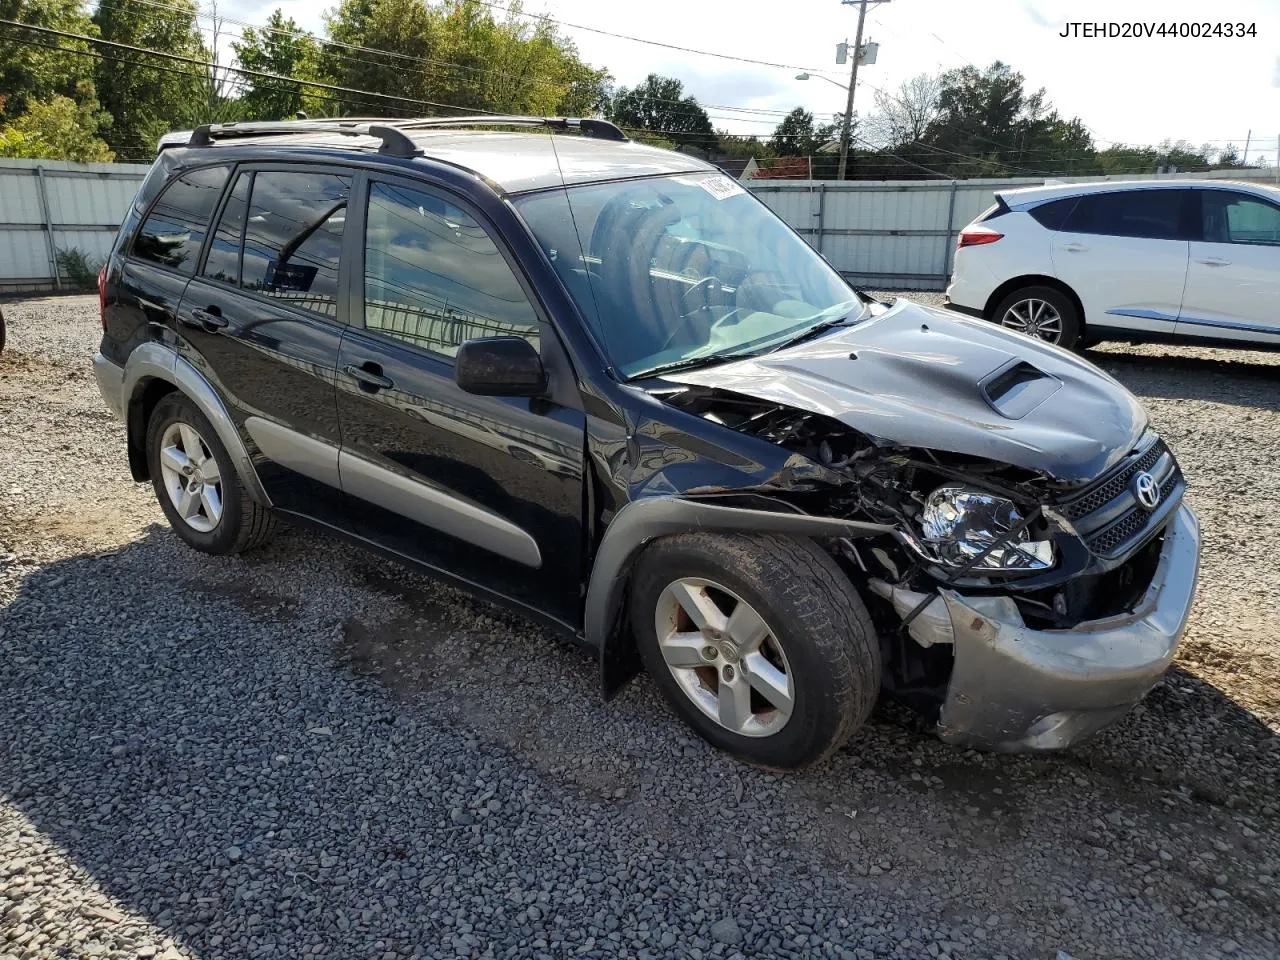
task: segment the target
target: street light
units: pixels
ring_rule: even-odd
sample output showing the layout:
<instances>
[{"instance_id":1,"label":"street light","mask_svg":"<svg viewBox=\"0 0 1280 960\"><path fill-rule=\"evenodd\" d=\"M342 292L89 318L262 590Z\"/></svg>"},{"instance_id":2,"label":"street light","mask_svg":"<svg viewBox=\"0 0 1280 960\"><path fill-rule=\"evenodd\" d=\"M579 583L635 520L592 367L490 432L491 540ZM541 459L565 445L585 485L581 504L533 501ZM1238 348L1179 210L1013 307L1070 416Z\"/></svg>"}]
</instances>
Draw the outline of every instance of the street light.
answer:
<instances>
[{"instance_id":1,"label":"street light","mask_svg":"<svg viewBox=\"0 0 1280 960\"><path fill-rule=\"evenodd\" d=\"M816 78L825 80L840 88L842 90L847 91L846 85L823 75L819 74ZM795 75L796 80L808 80L816 77L806 72Z\"/></svg>"}]
</instances>

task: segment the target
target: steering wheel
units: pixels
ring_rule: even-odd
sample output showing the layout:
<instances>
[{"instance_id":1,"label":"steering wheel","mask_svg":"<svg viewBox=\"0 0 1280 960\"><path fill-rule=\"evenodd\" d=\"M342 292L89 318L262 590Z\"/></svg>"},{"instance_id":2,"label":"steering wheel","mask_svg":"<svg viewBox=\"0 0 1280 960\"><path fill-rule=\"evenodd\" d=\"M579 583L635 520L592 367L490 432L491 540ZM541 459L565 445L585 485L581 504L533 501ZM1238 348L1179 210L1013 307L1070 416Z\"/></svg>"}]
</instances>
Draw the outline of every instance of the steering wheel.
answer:
<instances>
[{"instance_id":1,"label":"steering wheel","mask_svg":"<svg viewBox=\"0 0 1280 960\"><path fill-rule=\"evenodd\" d=\"M713 275L710 275L698 281L681 295L680 301L682 306L698 291L713 284L719 284L719 278Z\"/></svg>"},{"instance_id":2,"label":"steering wheel","mask_svg":"<svg viewBox=\"0 0 1280 960\"><path fill-rule=\"evenodd\" d=\"M679 301L681 312L680 322L671 332L658 350L664 351L670 347L673 340L689 326L689 322L693 316L700 312L708 311L711 305L706 303L691 310L686 310L689 299L698 291L720 282L718 277L712 275L703 278L690 287L680 296Z\"/></svg>"}]
</instances>

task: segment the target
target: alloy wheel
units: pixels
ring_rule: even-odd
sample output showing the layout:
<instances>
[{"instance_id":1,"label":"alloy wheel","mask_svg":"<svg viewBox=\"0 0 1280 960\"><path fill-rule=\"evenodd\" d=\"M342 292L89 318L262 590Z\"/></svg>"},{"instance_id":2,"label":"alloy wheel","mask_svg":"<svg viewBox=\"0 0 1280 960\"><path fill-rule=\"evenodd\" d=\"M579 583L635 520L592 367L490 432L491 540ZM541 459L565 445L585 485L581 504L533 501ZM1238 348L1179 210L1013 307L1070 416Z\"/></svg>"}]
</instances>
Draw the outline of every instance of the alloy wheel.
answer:
<instances>
[{"instance_id":1,"label":"alloy wheel","mask_svg":"<svg viewBox=\"0 0 1280 960\"><path fill-rule=\"evenodd\" d=\"M217 527L223 513L222 484L219 468L211 449L197 430L190 425L179 421L171 424L165 429L160 442L160 464L164 488L178 514L188 526L201 533L210 533Z\"/></svg>"},{"instance_id":2,"label":"alloy wheel","mask_svg":"<svg viewBox=\"0 0 1280 960\"><path fill-rule=\"evenodd\" d=\"M782 647L772 630L752 606L724 586L702 578L683 578L670 583L659 596L654 620L660 653L681 690L703 713L733 733L754 738L777 734L790 719L795 701L793 675Z\"/></svg>"},{"instance_id":3,"label":"alloy wheel","mask_svg":"<svg viewBox=\"0 0 1280 960\"><path fill-rule=\"evenodd\" d=\"M1063 329L1062 317L1054 306L1047 301L1036 298L1030 298L1013 303L1006 311L1000 321L1002 326L1054 344L1059 343L1062 337Z\"/></svg>"}]
</instances>

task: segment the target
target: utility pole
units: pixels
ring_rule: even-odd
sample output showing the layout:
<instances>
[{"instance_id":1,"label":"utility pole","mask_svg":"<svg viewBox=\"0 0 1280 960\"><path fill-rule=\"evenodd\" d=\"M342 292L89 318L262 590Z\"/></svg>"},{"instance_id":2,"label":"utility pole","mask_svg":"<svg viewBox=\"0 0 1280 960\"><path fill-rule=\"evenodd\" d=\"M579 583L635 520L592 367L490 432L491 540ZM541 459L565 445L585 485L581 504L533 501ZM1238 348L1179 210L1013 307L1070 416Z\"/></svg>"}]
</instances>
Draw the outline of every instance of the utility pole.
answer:
<instances>
[{"instance_id":1,"label":"utility pole","mask_svg":"<svg viewBox=\"0 0 1280 960\"><path fill-rule=\"evenodd\" d=\"M838 180L844 181L846 172L847 160L851 139L851 124L858 68L861 58L863 33L868 0L858 0L859 11L855 42L853 50L851 75L843 124L838 172ZM854 0L841 0L846 5Z\"/></svg>"},{"instance_id":2,"label":"utility pole","mask_svg":"<svg viewBox=\"0 0 1280 960\"><path fill-rule=\"evenodd\" d=\"M1243 157L1242 158L1242 165L1247 168L1248 165L1248 156L1251 139L1251 128L1247 133Z\"/></svg>"},{"instance_id":3,"label":"utility pole","mask_svg":"<svg viewBox=\"0 0 1280 960\"><path fill-rule=\"evenodd\" d=\"M867 8L870 2L878 3L887 2L889 0L840 0L845 5L858 4L859 14L852 60L851 75L848 91L842 131L838 179L843 180L845 176L848 154L851 142L852 113L859 65L864 57L863 40L864 27ZM875 62L873 56L871 62Z\"/></svg>"}]
</instances>

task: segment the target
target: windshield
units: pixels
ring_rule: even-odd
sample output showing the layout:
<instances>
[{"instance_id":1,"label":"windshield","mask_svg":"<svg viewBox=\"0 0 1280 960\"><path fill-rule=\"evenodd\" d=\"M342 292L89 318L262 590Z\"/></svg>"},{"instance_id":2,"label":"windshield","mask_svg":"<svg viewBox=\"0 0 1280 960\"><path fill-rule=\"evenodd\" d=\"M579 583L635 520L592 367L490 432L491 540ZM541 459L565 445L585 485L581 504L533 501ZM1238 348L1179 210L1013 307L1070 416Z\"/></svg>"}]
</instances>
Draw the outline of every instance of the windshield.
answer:
<instances>
[{"instance_id":1,"label":"windshield","mask_svg":"<svg viewBox=\"0 0 1280 960\"><path fill-rule=\"evenodd\" d=\"M694 174L587 185L533 194L515 200L520 211L618 371L629 378L663 369L761 352L788 341L818 325L861 313L862 301L837 272L769 210L733 180L717 173Z\"/></svg>"}]
</instances>

